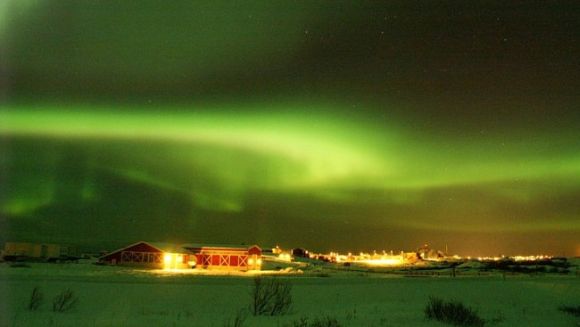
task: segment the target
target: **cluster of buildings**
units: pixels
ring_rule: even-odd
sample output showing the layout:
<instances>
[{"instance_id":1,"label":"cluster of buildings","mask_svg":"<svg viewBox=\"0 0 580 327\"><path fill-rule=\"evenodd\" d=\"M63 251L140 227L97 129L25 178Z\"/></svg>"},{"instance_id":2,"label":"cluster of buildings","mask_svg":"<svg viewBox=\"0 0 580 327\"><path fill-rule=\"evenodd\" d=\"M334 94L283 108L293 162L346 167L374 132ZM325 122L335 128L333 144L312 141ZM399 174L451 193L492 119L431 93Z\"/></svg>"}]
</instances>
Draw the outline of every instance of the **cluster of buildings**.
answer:
<instances>
[{"instance_id":1,"label":"cluster of buildings","mask_svg":"<svg viewBox=\"0 0 580 327\"><path fill-rule=\"evenodd\" d=\"M184 244L178 245L140 241L115 250L98 257L98 264L133 266L162 269L190 269L194 268L207 269L240 270L238 271L260 270L262 265L262 249L256 245L247 246L196 244ZM79 254L75 247L67 245L18 242L7 242L2 253L3 260L12 261L33 261L56 262L74 261L79 259Z\"/></svg>"},{"instance_id":2,"label":"cluster of buildings","mask_svg":"<svg viewBox=\"0 0 580 327\"><path fill-rule=\"evenodd\" d=\"M551 260L555 257L548 255L535 255L523 256L519 255L513 256L507 256L501 255L503 256L496 256L474 257L469 256L464 258L458 257L460 259L464 259L478 261L482 262L503 261L528 262L538 261Z\"/></svg>"},{"instance_id":3,"label":"cluster of buildings","mask_svg":"<svg viewBox=\"0 0 580 327\"><path fill-rule=\"evenodd\" d=\"M330 262L339 263L355 263L376 266L397 266L413 264L417 263L419 261L440 261L449 259L446 253L442 251L431 249L426 243L413 252L407 252L401 251L395 254L393 251L387 252L383 250L382 252L373 251L373 253L369 253L361 252L357 254L350 253L342 254L335 252L331 252L327 254L311 254L310 257Z\"/></svg>"},{"instance_id":4,"label":"cluster of buildings","mask_svg":"<svg viewBox=\"0 0 580 327\"><path fill-rule=\"evenodd\" d=\"M101 255L97 258L98 264L107 265L119 265L161 269L201 269L246 271L262 269L263 259L272 262L290 262L299 257L344 264L361 264L373 266L393 266L412 265L420 261L459 261L466 260L489 261L498 261L508 259L518 261L534 261L551 259L551 256L532 256L463 258L458 256L449 256L444 252L431 249L425 244L413 252L379 252L355 254L351 253L343 254L332 252L325 254L313 253L301 248L289 250L284 250L277 246L272 249L262 250L258 245L182 244L178 245L172 244L140 241ZM27 261L60 262L77 261L81 256L76 247L69 245L41 243L7 242L0 255L5 261Z\"/></svg>"},{"instance_id":5,"label":"cluster of buildings","mask_svg":"<svg viewBox=\"0 0 580 327\"><path fill-rule=\"evenodd\" d=\"M74 246L70 245L47 243L14 242L6 242L4 248L1 252L1 257L6 260L11 261L17 261L27 259L31 259L41 261L61 261L72 260L79 257L78 249Z\"/></svg>"},{"instance_id":6,"label":"cluster of buildings","mask_svg":"<svg viewBox=\"0 0 580 327\"><path fill-rule=\"evenodd\" d=\"M331 252L327 254L313 254L312 258L335 263L343 263L345 264L354 263L379 266L396 266L408 264L412 264L421 259L415 252L402 252L395 254L392 251L388 253L384 251L377 253L376 251L372 253L359 252L357 255L350 252L346 254L342 254L335 252Z\"/></svg>"},{"instance_id":7,"label":"cluster of buildings","mask_svg":"<svg viewBox=\"0 0 580 327\"><path fill-rule=\"evenodd\" d=\"M98 256L98 263L105 265L117 265L134 266L161 269L212 269L245 271L252 270L260 270L265 259L275 262L290 262L296 257L301 257L337 263L356 263L380 266L397 266L416 263L421 260L432 260L444 257L440 251L433 251L426 245L413 252L388 253L384 251L371 253L343 254L332 252L325 254L315 254L301 248L289 250L284 250L277 246L271 250L267 249L263 252L259 246L207 244L174 244L140 241ZM26 260L55 262L74 261L81 257L75 247L67 245L17 242L7 242L2 256L7 260L17 261L21 259Z\"/></svg>"}]
</instances>

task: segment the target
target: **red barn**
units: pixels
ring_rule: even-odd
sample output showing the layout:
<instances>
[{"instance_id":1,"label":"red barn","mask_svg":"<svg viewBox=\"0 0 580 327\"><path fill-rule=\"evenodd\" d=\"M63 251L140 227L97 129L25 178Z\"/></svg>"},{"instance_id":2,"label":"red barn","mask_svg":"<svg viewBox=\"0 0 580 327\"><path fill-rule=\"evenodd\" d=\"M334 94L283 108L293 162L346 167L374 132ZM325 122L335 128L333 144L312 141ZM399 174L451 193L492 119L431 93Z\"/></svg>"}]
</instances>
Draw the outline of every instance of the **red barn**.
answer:
<instances>
[{"instance_id":1,"label":"red barn","mask_svg":"<svg viewBox=\"0 0 580 327\"><path fill-rule=\"evenodd\" d=\"M170 244L140 241L102 256L99 258L99 262L114 265L120 265L139 266L155 268L177 269L194 268L237 270L245 271L250 270L260 270L262 262L261 254L262 250L256 245L251 246L188 244L177 246Z\"/></svg>"},{"instance_id":2,"label":"red barn","mask_svg":"<svg viewBox=\"0 0 580 327\"><path fill-rule=\"evenodd\" d=\"M188 268L189 255L184 252L183 248L169 244L140 241L102 256L99 258L99 262L115 265L123 265L140 266L156 268Z\"/></svg>"},{"instance_id":3,"label":"red barn","mask_svg":"<svg viewBox=\"0 0 580 327\"><path fill-rule=\"evenodd\" d=\"M191 244L182 245L190 254L195 255L196 261L196 267L200 268L211 269L240 270L244 271L249 270L260 270L262 262L262 249L256 245L249 246L215 245Z\"/></svg>"}]
</instances>

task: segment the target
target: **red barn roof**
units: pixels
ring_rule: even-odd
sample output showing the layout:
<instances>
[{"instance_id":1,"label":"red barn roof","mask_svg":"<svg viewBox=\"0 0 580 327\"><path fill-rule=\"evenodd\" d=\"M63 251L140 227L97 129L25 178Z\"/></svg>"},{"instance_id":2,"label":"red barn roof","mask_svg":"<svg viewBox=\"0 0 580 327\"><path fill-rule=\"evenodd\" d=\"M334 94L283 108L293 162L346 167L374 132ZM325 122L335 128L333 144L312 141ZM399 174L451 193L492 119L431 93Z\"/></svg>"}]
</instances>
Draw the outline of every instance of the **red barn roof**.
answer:
<instances>
[{"instance_id":1,"label":"red barn roof","mask_svg":"<svg viewBox=\"0 0 580 327\"><path fill-rule=\"evenodd\" d=\"M225 251L248 251L251 249L255 249L261 252L261 248L256 245L243 245L221 244L207 244L194 243L190 244L182 244L181 247L190 251L195 252L204 250Z\"/></svg>"},{"instance_id":2,"label":"red barn roof","mask_svg":"<svg viewBox=\"0 0 580 327\"><path fill-rule=\"evenodd\" d=\"M122 248L113 251L100 257L99 259L105 259L108 257L124 251L150 252L178 252L176 253L184 252L183 248L173 245L173 244L152 242L140 241L135 243L134 243Z\"/></svg>"}]
</instances>

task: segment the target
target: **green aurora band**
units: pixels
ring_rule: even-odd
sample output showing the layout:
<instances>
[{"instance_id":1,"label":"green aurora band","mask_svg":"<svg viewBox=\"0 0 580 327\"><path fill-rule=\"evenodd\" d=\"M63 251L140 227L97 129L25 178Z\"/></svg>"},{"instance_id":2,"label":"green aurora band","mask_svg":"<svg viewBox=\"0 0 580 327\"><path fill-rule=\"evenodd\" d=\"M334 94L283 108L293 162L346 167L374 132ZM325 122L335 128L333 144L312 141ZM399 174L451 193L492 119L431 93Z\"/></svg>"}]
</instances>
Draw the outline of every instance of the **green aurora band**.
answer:
<instances>
[{"instance_id":1,"label":"green aurora band","mask_svg":"<svg viewBox=\"0 0 580 327\"><path fill-rule=\"evenodd\" d=\"M580 154L576 151L558 153L558 157L546 156L552 143L502 142L498 149L497 141L477 144L446 140L440 144L424 140L419 143L413 140L412 131L394 127L389 131L374 125L369 119L340 117L340 109L331 115L299 109L300 105L277 108L274 114L260 113L263 107L258 104L253 114L249 109L240 114L230 110L223 113L200 112L190 113L170 109L155 112L139 111L116 111L105 108L75 107L68 110L38 107L5 109L0 113L2 134L79 139L125 139L137 141L164 140L178 143L205 144L264 154L294 163L301 167L302 175L277 176L275 188L297 188L301 189L330 187L415 188L419 188L523 179L560 178L580 179ZM512 195L521 199L526 195Z\"/></svg>"},{"instance_id":2,"label":"green aurora band","mask_svg":"<svg viewBox=\"0 0 580 327\"><path fill-rule=\"evenodd\" d=\"M158 1L9 0L0 2L0 241L17 240L82 243L100 249L142 239L166 242L253 242L263 245L303 246L316 250L411 249L427 241L440 249L447 243L452 251L470 255L521 254L545 251L559 255L580 255L580 95L579 9L576 3L512 4L497 2L455 4L392 2L232 1L195 2L176 0L169 4Z\"/></svg>"},{"instance_id":3,"label":"green aurora band","mask_svg":"<svg viewBox=\"0 0 580 327\"><path fill-rule=\"evenodd\" d=\"M395 219L387 213L368 218L363 208L351 218L377 229L386 223L399 227L470 232L543 231L580 231L580 222L575 214L552 212L549 217L534 218L531 223L519 220L488 217L499 213L484 207L503 202L533 207L534 203L546 197L546 187L554 194L577 190L580 173L580 157L575 153L565 153L547 158L545 145L524 143L505 144L499 149L490 144L467 144L447 140L439 144L434 140L418 143L413 131L400 128L394 120L392 129L379 128L363 115L355 118L340 115L341 110L334 110L330 116L324 106L300 112L300 105L280 106L271 114L264 114L263 105L257 104L238 113L226 107L219 112L198 110L193 113L169 106L162 111L111 110L101 107L15 107L3 110L0 115L0 132L3 136L64 140L78 144L128 142L123 151L134 164L97 163L128 178L166 189L173 189L190 194L196 204L210 210L240 212L244 210L245 195L252 192L281 192L291 194L307 194L321 201L380 207L383 202L405 207L426 206L427 210L410 210L417 215L414 219ZM2 209L14 214L30 212L50 202L55 185L49 185L35 203L31 198L23 199L9 195ZM190 187L200 175L212 176L214 185L211 190L193 191ZM469 212L492 219L493 223L461 218ZM445 189L445 198L431 204L430 193ZM464 194L456 188L477 188L480 195ZM145 159L153 153L160 155L157 159ZM488 200L480 198L485 194L494 196ZM161 141L163 151L156 144Z\"/></svg>"}]
</instances>

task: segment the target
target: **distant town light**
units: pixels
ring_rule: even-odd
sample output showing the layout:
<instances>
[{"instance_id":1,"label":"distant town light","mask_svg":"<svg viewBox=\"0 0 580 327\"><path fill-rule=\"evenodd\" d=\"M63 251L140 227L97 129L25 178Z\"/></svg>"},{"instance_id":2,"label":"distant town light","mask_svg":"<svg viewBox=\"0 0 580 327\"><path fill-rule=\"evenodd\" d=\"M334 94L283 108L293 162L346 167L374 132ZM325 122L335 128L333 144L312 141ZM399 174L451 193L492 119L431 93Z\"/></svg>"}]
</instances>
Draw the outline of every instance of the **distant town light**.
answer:
<instances>
[{"instance_id":1,"label":"distant town light","mask_svg":"<svg viewBox=\"0 0 580 327\"><path fill-rule=\"evenodd\" d=\"M281 260L289 262L292 261L292 257L289 253L283 252L279 254L278 258Z\"/></svg>"},{"instance_id":2,"label":"distant town light","mask_svg":"<svg viewBox=\"0 0 580 327\"><path fill-rule=\"evenodd\" d=\"M391 266L400 265L404 264L404 260L401 258L384 258L380 259L374 259L364 260L360 262L363 263L370 265L377 266Z\"/></svg>"}]
</instances>

